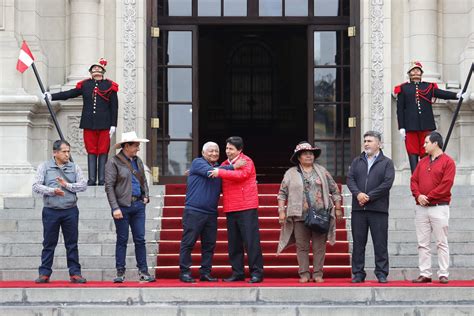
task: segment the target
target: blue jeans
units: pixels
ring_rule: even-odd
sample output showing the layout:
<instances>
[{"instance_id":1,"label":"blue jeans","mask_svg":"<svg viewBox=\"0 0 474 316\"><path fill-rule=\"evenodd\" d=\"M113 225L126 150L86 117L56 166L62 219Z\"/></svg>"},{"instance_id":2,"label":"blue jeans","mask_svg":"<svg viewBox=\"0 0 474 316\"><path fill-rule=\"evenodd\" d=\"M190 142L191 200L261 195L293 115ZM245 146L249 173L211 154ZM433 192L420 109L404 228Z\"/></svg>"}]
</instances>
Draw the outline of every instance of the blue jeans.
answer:
<instances>
[{"instance_id":1,"label":"blue jeans","mask_svg":"<svg viewBox=\"0 0 474 316\"><path fill-rule=\"evenodd\" d=\"M138 271L146 271L148 270L146 258L145 227L145 204L141 201L134 201L130 207L120 206L123 215L123 219L114 219L116 230L117 239L116 244L116 250L115 254L116 258L116 269L125 269L126 265L126 253L129 234L129 226L130 226L135 246L135 253Z\"/></svg>"},{"instance_id":2,"label":"blue jeans","mask_svg":"<svg viewBox=\"0 0 474 316\"><path fill-rule=\"evenodd\" d=\"M60 227L63 234L67 257L67 267L68 265L70 275L81 275L81 267L79 263L78 242L78 221L79 211L77 207L66 209L53 209L44 207L42 211L43 233L43 248L41 258L42 263L39 269L39 274L50 276L52 273L52 267L55 249L58 242Z\"/></svg>"}]
</instances>

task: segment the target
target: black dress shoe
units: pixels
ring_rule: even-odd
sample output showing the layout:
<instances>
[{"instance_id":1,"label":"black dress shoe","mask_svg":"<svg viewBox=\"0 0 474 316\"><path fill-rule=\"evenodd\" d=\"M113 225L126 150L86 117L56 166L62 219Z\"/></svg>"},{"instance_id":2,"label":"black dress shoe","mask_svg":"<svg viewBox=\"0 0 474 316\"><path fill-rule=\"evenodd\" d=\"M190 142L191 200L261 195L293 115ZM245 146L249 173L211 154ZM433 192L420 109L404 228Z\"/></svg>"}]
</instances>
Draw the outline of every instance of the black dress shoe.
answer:
<instances>
[{"instance_id":1,"label":"black dress shoe","mask_svg":"<svg viewBox=\"0 0 474 316\"><path fill-rule=\"evenodd\" d=\"M381 283L388 283L388 281L386 277L387 276L382 276L378 277L378 282Z\"/></svg>"},{"instance_id":2,"label":"black dress shoe","mask_svg":"<svg viewBox=\"0 0 474 316\"><path fill-rule=\"evenodd\" d=\"M181 282L188 283L193 283L197 281L189 274L180 274L179 278Z\"/></svg>"},{"instance_id":3,"label":"black dress shoe","mask_svg":"<svg viewBox=\"0 0 474 316\"><path fill-rule=\"evenodd\" d=\"M263 277L252 276L250 280L249 279L248 283L261 283L263 281Z\"/></svg>"},{"instance_id":4,"label":"black dress shoe","mask_svg":"<svg viewBox=\"0 0 474 316\"><path fill-rule=\"evenodd\" d=\"M431 283L432 281L432 279L428 277L422 276L421 275L416 279L412 280L412 283Z\"/></svg>"},{"instance_id":5,"label":"black dress shoe","mask_svg":"<svg viewBox=\"0 0 474 316\"><path fill-rule=\"evenodd\" d=\"M223 279L223 282L230 282L243 281L245 280L245 276L241 275L232 275L231 277Z\"/></svg>"},{"instance_id":6,"label":"black dress shoe","mask_svg":"<svg viewBox=\"0 0 474 316\"><path fill-rule=\"evenodd\" d=\"M200 277L200 281L211 282L218 282L218 279L214 277L213 277L209 274L204 274L206 275L201 275Z\"/></svg>"},{"instance_id":7,"label":"black dress shoe","mask_svg":"<svg viewBox=\"0 0 474 316\"><path fill-rule=\"evenodd\" d=\"M354 277L351 282L354 283L363 283L365 280L363 278L359 277Z\"/></svg>"}]
</instances>

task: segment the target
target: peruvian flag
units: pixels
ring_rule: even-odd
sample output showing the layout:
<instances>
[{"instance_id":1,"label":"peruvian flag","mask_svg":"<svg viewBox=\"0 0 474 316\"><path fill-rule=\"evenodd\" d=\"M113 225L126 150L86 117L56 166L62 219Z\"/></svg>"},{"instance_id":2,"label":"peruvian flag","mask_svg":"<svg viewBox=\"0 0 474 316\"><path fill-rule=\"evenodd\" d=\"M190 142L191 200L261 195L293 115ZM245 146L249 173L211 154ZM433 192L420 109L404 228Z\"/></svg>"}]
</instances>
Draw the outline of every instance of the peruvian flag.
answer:
<instances>
[{"instance_id":1,"label":"peruvian flag","mask_svg":"<svg viewBox=\"0 0 474 316\"><path fill-rule=\"evenodd\" d=\"M34 58L28 46L25 41L23 41L20 52L19 57L16 68L18 71L22 73L29 68L34 61Z\"/></svg>"}]
</instances>

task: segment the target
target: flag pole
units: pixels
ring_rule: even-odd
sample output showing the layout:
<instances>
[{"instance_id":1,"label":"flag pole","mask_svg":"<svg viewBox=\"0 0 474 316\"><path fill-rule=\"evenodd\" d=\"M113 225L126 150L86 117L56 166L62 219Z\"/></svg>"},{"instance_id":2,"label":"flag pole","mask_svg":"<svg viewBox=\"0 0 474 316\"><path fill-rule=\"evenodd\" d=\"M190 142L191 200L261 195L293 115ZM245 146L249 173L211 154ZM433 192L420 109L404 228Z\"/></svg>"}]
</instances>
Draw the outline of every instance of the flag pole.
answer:
<instances>
[{"instance_id":1,"label":"flag pole","mask_svg":"<svg viewBox=\"0 0 474 316\"><path fill-rule=\"evenodd\" d=\"M51 116L54 124L61 140L65 140L56 117L56 115L52 108L52 106L48 97L44 97L44 99L46 103ZM34 62L31 65L39 85L42 93L44 94L46 91L44 87Z\"/></svg>"},{"instance_id":2,"label":"flag pole","mask_svg":"<svg viewBox=\"0 0 474 316\"><path fill-rule=\"evenodd\" d=\"M65 139L62 132L58 122L57 119L56 115L52 108L52 106L48 97L44 97L44 99L46 103L51 116L54 124L61 140L65 141ZM42 93L44 94L46 91L43 84L41 79L34 62L31 65L39 85ZM72 157L71 155L69 159L72 163L73 161Z\"/></svg>"},{"instance_id":3,"label":"flag pole","mask_svg":"<svg viewBox=\"0 0 474 316\"><path fill-rule=\"evenodd\" d=\"M470 70L460 96L457 107L453 115L453 116L450 127L443 146L443 151L445 151L447 147L453 128L461 107L463 100L462 93L463 95L466 91L468 86L471 78L471 76L474 70L474 63L472 63L471 66Z\"/></svg>"}]
</instances>

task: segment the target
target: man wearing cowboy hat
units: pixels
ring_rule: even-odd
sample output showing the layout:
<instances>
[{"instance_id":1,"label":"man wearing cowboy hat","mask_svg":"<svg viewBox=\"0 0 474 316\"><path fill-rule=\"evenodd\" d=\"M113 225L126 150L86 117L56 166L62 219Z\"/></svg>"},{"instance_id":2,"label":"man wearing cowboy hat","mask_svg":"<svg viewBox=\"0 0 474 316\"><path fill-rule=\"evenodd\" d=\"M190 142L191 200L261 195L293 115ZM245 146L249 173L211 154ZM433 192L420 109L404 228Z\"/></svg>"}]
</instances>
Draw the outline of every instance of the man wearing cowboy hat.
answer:
<instances>
[{"instance_id":1,"label":"man wearing cowboy hat","mask_svg":"<svg viewBox=\"0 0 474 316\"><path fill-rule=\"evenodd\" d=\"M425 156L424 141L426 136L432 131L436 129L432 106L433 100L437 98L448 100L452 100L459 99L461 96L461 92L456 93L439 89L437 84L422 81L423 67L419 61L415 61L411 63L407 73L411 81L400 84L394 88L394 94L397 95L397 115L399 131L403 141L405 141L406 149L408 154L411 171L413 173L420 157ZM466 98L467 94L461 97Z\"/></svg>"},{"instance_id":2,"label":"man wearing cowboy hat","mask_svg":"<svg viewBox=\"0 0 474 316\"><path fill-rule=\"evenodd\" d=\"M83 80L77 83L75 88L70 90L52 94L45 92L44 97L48 97L51 100L65 100L83 95L83 106L80 124L80 128L83 129L83 135L85 147L88 154L88 185L92 186L96 184L98 172L98 185L104 185L104 173L110 145L110 139L115 132L117 124L118 102L117 94L118 90L118 84L108 79L104 79L104 74L106 71L107 60L101 58L98 62L91 65L89 71L91 78Z\"/></svg>"},{"instance_id":3,"label":"man wearing cowboy hat","mask_svg":"<svg viewBox=\"0 0 474 316\"><path fill-rule=\"evenodd\" d=\"M148 267L146 257L145 230L145 207L149 200L149 191L144 170L144 164L137 154L140 149L140 143L150 141L147 139L138 138L136 132L133 131L122 134L122 140L115 145L115 149L121 148L120 152L108 161L105 168L105 189L115 225L117 237L115 254L117 275L113 283L121 283L125 281L126 259L126 252L130 226L135 246L135 254L138 268L139 280L143 282L152 282L156 280L148 273Z\"/></svg>"}]
</instances>

